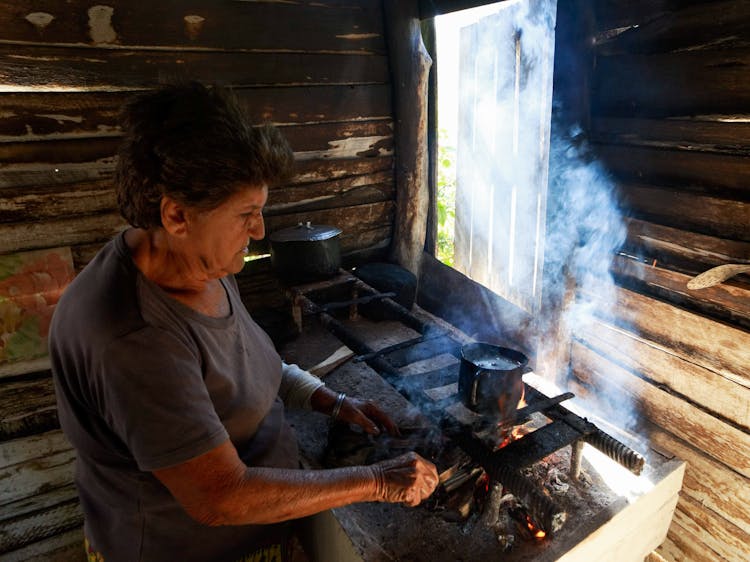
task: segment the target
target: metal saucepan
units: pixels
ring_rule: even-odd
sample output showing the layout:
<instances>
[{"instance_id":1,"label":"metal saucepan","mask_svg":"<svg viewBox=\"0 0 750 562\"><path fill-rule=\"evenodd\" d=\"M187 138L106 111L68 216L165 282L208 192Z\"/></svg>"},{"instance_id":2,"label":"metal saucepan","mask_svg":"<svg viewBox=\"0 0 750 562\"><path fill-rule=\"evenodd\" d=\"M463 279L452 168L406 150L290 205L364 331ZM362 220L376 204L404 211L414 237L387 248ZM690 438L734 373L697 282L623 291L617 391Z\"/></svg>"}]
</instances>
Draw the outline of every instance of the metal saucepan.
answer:
<instances>
[{"instance_id":1,"label":"metal saucepan","mask_svg":"<svg viewBox=\"0 0 750 562\"><path fill-rule=\"evenodd\" d=\"M334 276L338 271L341 265L340 242L341 229L334 226L324 225L313 225L309 222L277 231L269 235L272 266L283 280L293 282L303 282L324 279Z\"/></svg>"},{"instance_id":2,"label":"metal saucepan","mask_svg":"<svg viewBox=\"0 0 750 562\"><path fill-rule=\"evenodd\" d=\"M478 342L462 346L458 385L459 395L465 406L483 415L495 417L500 420L508 419L514 412L523 395L524 388L522 376L529 359L520 351L484 343Z\"/></svg>"}]
</instances>

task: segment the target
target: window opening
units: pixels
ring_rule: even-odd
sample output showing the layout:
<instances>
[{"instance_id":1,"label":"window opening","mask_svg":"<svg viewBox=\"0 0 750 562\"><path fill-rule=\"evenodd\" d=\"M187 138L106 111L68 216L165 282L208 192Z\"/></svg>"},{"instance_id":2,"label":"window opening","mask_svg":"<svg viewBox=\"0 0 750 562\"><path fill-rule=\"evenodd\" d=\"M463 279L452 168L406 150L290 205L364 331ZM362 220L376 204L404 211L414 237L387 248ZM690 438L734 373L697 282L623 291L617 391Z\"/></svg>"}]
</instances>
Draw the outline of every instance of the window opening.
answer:
<instances>
[{"instance_id":1,"label":"window opening","mask_svg":"<svg viewBox=\"0 0 750 562\"><path fill-rule=\"evenodd\" d=\"M437 47L438 153L437 166L438 258L531 314L537 311L540 303L549 151L556 0L510 0L435 17Z\"/></svg>"}]
</instances>

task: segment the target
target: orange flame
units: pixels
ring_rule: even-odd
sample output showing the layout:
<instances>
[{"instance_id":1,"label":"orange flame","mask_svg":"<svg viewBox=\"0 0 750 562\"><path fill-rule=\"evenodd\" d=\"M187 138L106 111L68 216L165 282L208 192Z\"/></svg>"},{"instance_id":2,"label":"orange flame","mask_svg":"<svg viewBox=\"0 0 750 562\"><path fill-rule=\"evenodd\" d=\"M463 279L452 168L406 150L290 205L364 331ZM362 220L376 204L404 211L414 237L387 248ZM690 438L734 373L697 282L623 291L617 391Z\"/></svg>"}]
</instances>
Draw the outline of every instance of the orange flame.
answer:
<instances>
[{"instance_id":1,"label":"orange flame","mask_svg":"<svg viewBox=\"0 0 750 562\"><path fill-rule=\"evenodd\" d=\"M536 526L528 515L526 517L526 525L528 529L536 539L542 539L546 536L545 532L537 527Z\"/></svg>"}]
</instances>

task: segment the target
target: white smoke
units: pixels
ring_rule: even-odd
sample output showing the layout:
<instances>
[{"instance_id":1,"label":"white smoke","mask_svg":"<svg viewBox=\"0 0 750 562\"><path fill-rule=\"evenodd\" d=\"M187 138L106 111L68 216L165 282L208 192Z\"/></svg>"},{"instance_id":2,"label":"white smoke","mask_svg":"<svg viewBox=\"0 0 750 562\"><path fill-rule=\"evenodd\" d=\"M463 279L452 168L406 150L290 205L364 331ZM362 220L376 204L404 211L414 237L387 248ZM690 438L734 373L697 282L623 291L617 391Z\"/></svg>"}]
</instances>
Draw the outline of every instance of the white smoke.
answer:
<instances>
[{"instance_id":1,"label":"white smoke","mask_svg":"<svg viewBox=\"0 0 750 562\"><path fill-rule=\"evenodd\" d=\"M627 230L616 196L616 188L606 168L598 161L594 159L581 128L574 125L562 131L558 129L551 138L546 250L547 279L554 279L575 287L575 296L569 300L560 321L564 330L575 340L578 336L595 331L597 322L614 318L616 302L616 285L610 270L613 259L625 242ZM585 402L585 406L616 426L628 430L633 429L638 420L632 400L627 393L620 391L615 371L607 373L608 379L596 381L595 392L580 398L579 402ZM561 287L549 287L557 296L562 295L565 289Z\"/></svg>"}]
</instances>

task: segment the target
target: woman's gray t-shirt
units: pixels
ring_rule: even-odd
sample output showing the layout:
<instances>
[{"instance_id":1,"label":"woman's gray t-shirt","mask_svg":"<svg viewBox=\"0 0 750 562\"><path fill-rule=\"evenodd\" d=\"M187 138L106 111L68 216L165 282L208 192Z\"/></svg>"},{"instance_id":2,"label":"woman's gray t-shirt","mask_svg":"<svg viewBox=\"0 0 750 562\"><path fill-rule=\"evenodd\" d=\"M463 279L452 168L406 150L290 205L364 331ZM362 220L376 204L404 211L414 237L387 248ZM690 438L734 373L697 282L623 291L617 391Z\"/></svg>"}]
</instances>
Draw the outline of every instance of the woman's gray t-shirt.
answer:
<instances>
[{"instance_id":1,"label":"woman's gray t-shirt","mask_svg":"<svg viewBox=\"0 0 750 562\"><path fill-rule=\"evenodd\" d=\"M66 290L56 308L50 332L50 352L61 426L77 452L76 481L85 517L85 533L93 548L109 561L168 560L235 560L255 549L278 540L278 526L206 527L192 520L150 471L175 465L202 454L230 439L247 465L297 468L297 445L292 431L284 419L283 406L278 396L282 363L269 338L245 311L233 277L221 279L231 305L231 314L224 318L207 317L173 299L138 271L121 234L104 247Z\"/></svg>"}]
</instances>

